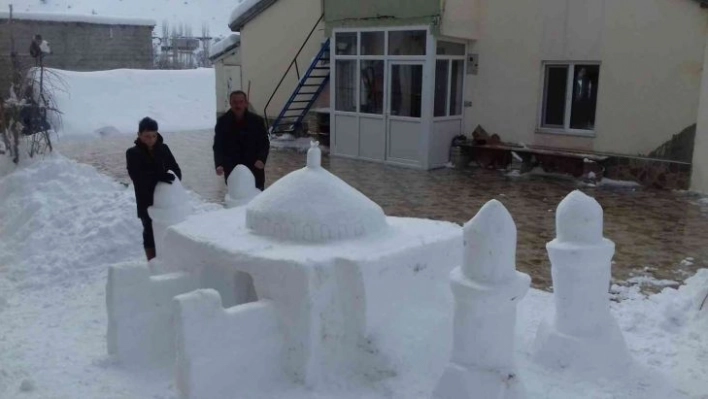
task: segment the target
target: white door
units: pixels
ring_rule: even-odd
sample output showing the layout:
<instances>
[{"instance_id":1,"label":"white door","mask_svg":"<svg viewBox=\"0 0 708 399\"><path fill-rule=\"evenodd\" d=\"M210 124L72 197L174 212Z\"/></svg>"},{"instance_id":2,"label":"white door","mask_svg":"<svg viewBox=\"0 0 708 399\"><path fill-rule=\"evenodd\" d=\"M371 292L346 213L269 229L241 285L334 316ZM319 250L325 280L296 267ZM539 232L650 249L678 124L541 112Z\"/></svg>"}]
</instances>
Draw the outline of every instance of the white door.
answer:
<instances>
[{"instance_id":1,"label":"white door","mask_svg":"<svg viewBox=\"0 0 708 399\"><path fill-rule=\"evenodd\" d=\"M386 134L387 148L386 157L388 161L410 164L416 164L420 162L420 143L422 107L423 77L424 61L389 61L387 89L387 130Z\"/></svg>"}]
</instances>

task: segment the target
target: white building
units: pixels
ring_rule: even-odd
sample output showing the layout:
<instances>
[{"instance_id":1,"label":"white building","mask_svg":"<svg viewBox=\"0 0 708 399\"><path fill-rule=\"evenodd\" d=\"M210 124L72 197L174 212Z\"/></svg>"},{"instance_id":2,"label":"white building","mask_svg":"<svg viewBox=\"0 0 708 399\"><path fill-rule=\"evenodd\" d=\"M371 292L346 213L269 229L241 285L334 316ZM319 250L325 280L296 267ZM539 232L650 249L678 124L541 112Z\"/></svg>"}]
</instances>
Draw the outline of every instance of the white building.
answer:
<instances>
[{"instance_id":1,"label":"white building","mask_svg":"<svg viewBox=\"0 0 708 399\"><path fill-rule=\"evenodd\" d=\"M294 56L301 70L317 53L322 38L332 40L328 94L308 104L302 112L330 105L331 151L333 155L426 169L440 167L448 163L451 140L460 133L469 136L478 126L499 137L505 146L494 150L477 146L474 153L489 151L505 160L514 144L525 146L515 150L530 159L534 155L545 167L562 169L575 174L582 173L584 157L601 160L606 176L673 188L688 188L695 157L693 188L708 189L707 130L700 122L701 85L706 43L706 14L701 9L704 3L693 0L631 0L620 3L606 0L534 0L522 4L483 0L458 0L374 1L312 0L309 8L294 0L244 2L235 12L231 28L243 33L244 81L251 81L256 110L267 109L270 117L289 106L288 97L299 89L291 64ZM262 93L274 93L269 106ZM278 84L286 70L292 75ZM275 25L283 28L263 34ZM322 11L322 23L315 22Z\"/></svg>"}]
</instances>

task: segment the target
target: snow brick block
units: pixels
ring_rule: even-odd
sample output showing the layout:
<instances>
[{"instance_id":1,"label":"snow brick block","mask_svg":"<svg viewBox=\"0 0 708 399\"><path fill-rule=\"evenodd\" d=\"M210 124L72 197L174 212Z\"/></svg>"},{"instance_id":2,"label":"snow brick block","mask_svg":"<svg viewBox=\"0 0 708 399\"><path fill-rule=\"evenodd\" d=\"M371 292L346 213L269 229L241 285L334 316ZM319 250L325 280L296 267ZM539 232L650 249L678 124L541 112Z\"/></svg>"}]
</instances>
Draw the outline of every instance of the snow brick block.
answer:
<instances>
[{"instance_id":1,"label":"snow brick block","mask_svg":"<svg viewBox=\"0 0 708 399\"><path fill-rule=\"evenodd\" d=\"M450 273L452 291L455 299L452 357L433 394L438 399L498 398L503 399L521 399L525 397L525 390L517 375L514 359L514 345L517 304L524 297L530 286L530 276L516 271L515 258L517 232L512 217L500 202L493 200L484 205L475 217L463 227L463 264Z\"/></svg>"},{"instance_id":2,"label":"snow brick block","mask_svg":"<svg viewBox=\"0 0 708 399\"><path fill-rule=\"evenodd\" d=\"M283 361L282 357L283 337L278 321L275 308L270 301L263 300L224 309L218 292L212 289L203 289L177 296L174 300L174 308L177 331L177 386L180 399L214 399L238 397L238 393L269 385L283 378Z\"/></svg>"},{"instance_id":3,"label":"snow brick block","mask_svg":"<svg viewBox=\"0 0 708 399\"><path fill-rule=\"evenodd\" d=\"M174 296L197 289L199 284L199 277L186 273L175 273L155 276L151 276L146 264L142 262L116 265L109 268L106 292L106 301L108 317L107 344L109 354L114 355L123 363L149 365L164 364L174 360L174 332L171 303Z\"/></svg>"},{"instance_id":4,"label":"snow brick block","mask_svg":"<svg viewBox=\"0 0 708 399\"><path fill-rule=\"evenodd\" d=\"M570 368L577 371L610 376L622 375L631 364L632 360L619 327L611 314L608 289L611 278L611 262L615 249L614 243L603 237L603 210L596 200L576 190L570 194L559 204L556 215L556 225L557 237L546 245L552 267L555 307L555 314L551 319L542 321L536 337L534 359L539 363L555 369Z\"/></svg>"}]
</instances>

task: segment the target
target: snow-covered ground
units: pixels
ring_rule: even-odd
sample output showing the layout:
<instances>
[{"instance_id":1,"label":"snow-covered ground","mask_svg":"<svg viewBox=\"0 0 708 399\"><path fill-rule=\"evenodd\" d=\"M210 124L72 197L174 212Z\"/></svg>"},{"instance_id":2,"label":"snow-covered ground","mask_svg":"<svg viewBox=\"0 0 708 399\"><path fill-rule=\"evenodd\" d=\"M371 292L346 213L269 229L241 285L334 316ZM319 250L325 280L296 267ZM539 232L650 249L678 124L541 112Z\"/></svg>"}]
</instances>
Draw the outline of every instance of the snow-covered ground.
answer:
<instances>
[{"instance_id":1,"label":"snow-covered ground","mask_svg":"<svg viewBox=\"0 0 708 399\"><path fill-rule=\"evenodd\" d=\"M15 12L46 13L79 14L92 15L100 17L146 18L155 20L158 24L155 33L161 34L160 27L165 20L171 26L187 24L191 27L194 34L201 34L202 24L206 24L210 30L210 34L215 37L228 35L229 31L228 25L230 12L235 6L235 0L184 0L180 1L170 0L122 0L118 1L100 0L0 0L0 11L8 11L8 5L13 4Z\"/></svg>"},{"instance_id":2,"label":"snow-covered ground","mask_svg":"<svg viewBox=\"0 0 708 399\"><path fill-rule=\"evenodd\" d=\"M161 131L176 131L210 129L215 125L216 107L214 91L215 83L214 69L206 69L190 70L135 70L125 69L96 72L75 72L56 70L51 70L47 73L48 79L53 88L57 106L61 113L61 124L58 132L60 137L75 136L95 136L115 134L136 134L138 123L145 115L157 120Z\"/></svg>"},{"instance_id":3,"label":"snow-covered ground","mask_svg":"<svg viewBox=\"0 0 708 399\"><path fill-rule=\"evenodd\" d=\"M136 218L133 191L94 170L56 154L16 168L0 156L0 398L42 398L161 399L176 398L172 370L138 370L120 366L106 354L105 284L107 265L142 259L139 222ZM532 289L519 305L516 342L519 371L530 398L689 398L708 399L708 312L698 313L694 301L708 286L708 270L704 269L678 289L665 288L661 293L647 297L641 294L638 286L612 288L622 300L611 305L637 365L615 379L603 379L547 370L533 363L530 355L538 324L553 308L552 294ZM314 393L298 386L272 387L270 393L252 397L274 397L290 399L319 398L427 398L448 359L451 342L452 299L447 278L430 280L430 290L437 292L440 299L390 321L389 326L398 338L377 343L379 348L404 355L390 360L391 373L373 380L331 387ZM215 208L193 197L193 206L201 213ZM235 391L234 397L245 398Z\"/></svg>"}]
</instances>

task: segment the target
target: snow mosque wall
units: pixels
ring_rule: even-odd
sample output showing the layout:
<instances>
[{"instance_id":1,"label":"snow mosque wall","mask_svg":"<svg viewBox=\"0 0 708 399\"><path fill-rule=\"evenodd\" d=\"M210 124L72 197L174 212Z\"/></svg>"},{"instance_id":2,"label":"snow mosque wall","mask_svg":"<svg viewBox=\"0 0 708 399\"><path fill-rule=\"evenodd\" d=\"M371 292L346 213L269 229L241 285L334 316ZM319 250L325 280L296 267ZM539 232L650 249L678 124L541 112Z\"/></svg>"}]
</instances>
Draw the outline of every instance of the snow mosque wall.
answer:
<instances>
[{"instance_id":1,"label":"snow mosque wall","mask_svg":"<svg viewBox=\"0 0 708 399\"><path fill-rule=\"evenodd\" d=\"M553 317L542 322L537 333L534 358L538 362L552 368L569 368L582 372L603 373L607 375L618 375L626 370L632 361L623 336L616 321L610 313L608 288L611 280L611 263L615 248L614 243L603 237L603 210L596 200L576 190L570 194L559 204L556 214L556 238L546 245L551 263L554 292L555 310Z\"/></svg>"},{"instance_id":2,"label":"snow mosque wall","mask_svg":"<svg viewBox=\"0 0 708 399\"><path fill-rule=\"evenodd\" d=\"M518 302L524 297L530 286L531 277L517 271L515 258L517 234L515 223L505 207L499 201L493 200L483 206L474 218L463 227L463 261L461 266L454 269L450 275L451 285L455 301L452 356L434 392L434 398L441 399L495 398L502 399L520 399L525 397L525 392L514 363L516 314Z\"/></svg>"},{"instance_id":3,"label":"snow mosque wall","mask_svg":"<svg viewBox=\"0 0 708 399\"><path fill-rule=\"evenodd\" d=\"M163 243L166 231L169 227L186 219L193 212L187 195L179 179L175 178L172 184L158 183L155 190L153 205L147 209L152 220L158 257L148 265L142 262L114 265L110 267L106 289L106 301L108 317L107 341L109 354L116 356L121 362L128 364L144 364L169 362L174 359L175 352L174 331L172 320L172 299L177 295L197 289L201 284L199 275L186 273L169 273L152 276L156 270L162 269L160 263L164 248Z\"/></svg>"},{"instance_id":4,"label":"snow mosque wall","mask_svg":"<svg viewBox=\"0 0 708 399\"><path fill-rule=\"evenodd\" d=\"M177 385L181 398L226 398L235 397L235 392L265 387L282 377L282 347L283 341L275 309L272 302L266 300L226 309L222 307L221 298L217 291L209 289L202 289L175 297L175 312L177 356Z\"/></svg>"},{"instance_id":5,"label":"snow mosque wall","mask_svg":"<svg viewBox=\"0 0 708 399\"><path fill-rule=\"evenodd\" d=\"M106 291L106 302L108 314L107 346L109 353L125 364L137 364L141 365L162 364L174 360L175 330L172 321L172 300L177 295L195 290L200 286L196 276L185 273L175 273L156 276L151 276L146 263L139 262L114 265L109 270Z\"/></svg>"},{"instance_id":6,"label":"snow mosque wall","mask_svg":"<svg viewBox=\"0 0 708 399\"><path fill-rule=\"evenodd\" d=\"M174 271L200 275L201 288L216 288L198 295L188 294L177 299L178 325L178 360L179 390L183 398L195 398L211 384L224 391L243 392L232 373L220 373L221 366L244 371L238 376L245 381L277 381L282 378L314 387L364 374L386 355L364 345L371 331L382 326L403 307L411 306L421 290L426 290L432 274L444 275L461 260L461 231L458 225L437 221L387 217L379 206L320 166L321 153L315 142L308 154L307 166L280 179L246 205L194 216L168 230L165 239L165 263ZM263 325L258 339L270 351L280 347L278 357L269 352L275 369L250 368L253 353L240 334L250 334L247 324ZM209 287L205 282L218 280L228 273L251 277L252 287ZM255 295L247 301L240 292L233 304L224 299L243 289L252 289ZM210 331L218 330L224 328L216 346L210 346L216 339ZM198 371L195 365L202 365L204 371Z\"/></svg>"}]
</instances>

